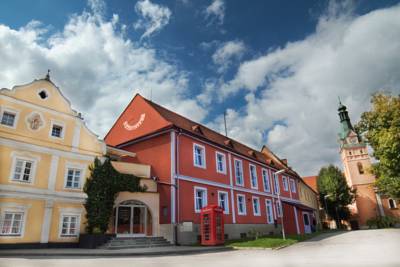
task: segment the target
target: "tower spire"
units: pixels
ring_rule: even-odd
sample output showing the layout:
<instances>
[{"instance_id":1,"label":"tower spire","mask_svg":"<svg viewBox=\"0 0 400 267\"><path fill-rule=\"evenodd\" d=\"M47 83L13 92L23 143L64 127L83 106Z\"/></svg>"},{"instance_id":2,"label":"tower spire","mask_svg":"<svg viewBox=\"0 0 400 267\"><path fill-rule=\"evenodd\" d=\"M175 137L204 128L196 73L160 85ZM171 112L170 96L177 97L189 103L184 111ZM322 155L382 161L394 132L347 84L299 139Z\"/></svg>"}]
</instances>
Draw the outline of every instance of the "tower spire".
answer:
<instances>
[{"instance_id":1,"label":"tower spire","mask_svg":"<svg viewBox=\"0 0 400 267\"><path fill-rule=\"evenodd\" d=\"M48 69L45 79L49 81L50 81L50 69Z\"/></svg>"},{"instance_id":2,"label":"tower spire","mask_svg":"<svg viewBox=\"0 0 400 267\"><path fill-rule=\"evenodd\" d=\"M351 123L346 106L344 106L341 102L339 97L339 102L338 113L340 120L341 126L341 130L339 134L341 138L342 139L346 138L349 132L352 130L354 131L354 129Z\"/></svg>"}]
</instances>

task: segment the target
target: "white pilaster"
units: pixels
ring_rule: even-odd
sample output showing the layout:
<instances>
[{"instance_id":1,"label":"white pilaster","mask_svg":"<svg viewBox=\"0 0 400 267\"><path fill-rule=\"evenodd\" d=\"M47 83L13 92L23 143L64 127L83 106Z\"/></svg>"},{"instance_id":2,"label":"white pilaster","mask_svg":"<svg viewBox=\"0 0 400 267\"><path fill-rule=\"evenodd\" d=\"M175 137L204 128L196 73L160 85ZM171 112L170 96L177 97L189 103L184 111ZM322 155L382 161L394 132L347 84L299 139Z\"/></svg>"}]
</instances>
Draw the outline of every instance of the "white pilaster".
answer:
<instances>
[{"instance_id":1,"label":"white pilaster","mask_svg":"<svg viewBox=\"0 0 400 267\"><path fill-rule=\"evenodd\" d=\"M83 124L79 121L77 121L75 125L73 138L72 143L72 151L76 152L77 151L79 147L80 140L81 124Z\"/></svg>"},{"instance_id":2,"label":"white pilaster","mask_svg":"<svg viewBox=\"0 0 400 267\"><path fill-rule=\"evenodd\" d=\"M377 193L376 192L376 197L379 210L380 217L381 216L385 216L384 210L383 207L381 198L379 194Z\"/></svg>"},{"instance_id":3,"label":"white pilaster","mask_svg":"<svg viewBox=\"0 0 400 267\"><path fill-rule=\"evenodd\" d=\"M48 180L48 189L52 191L54 191L57 178L57 172L58 168L59 156L55 155L52 155L51 159L51 163L50 168Z\"/></svg>"},{"instance_id":4,"label":"white pilaster","mask_svg":"<svg viewBox=\"0 0 400 267\"><path fill-rule=\"evenodd\" d=\"M52 211L53 211L54 201L52 200L46 200L45 205L45 207L43 219L41 233L41 243L48 243L51 225Z\"/></svg>"},{"instance_id":5,"label":"white pilaster","mask_svg":"<svg viewBox=\"0 0 400 267\"><path fill-rule=\"evenodd\" d=\"M293 206L295 218L296 226L297 234L300 234L300 230L298 220L297 208L294 206Z\"/></svg>"},{"instance_id":6,"label":"white pilaster","mask_svg":"<svg viewBox=\"0 0 400 267\"><path fill-rule=\"evenodd\" d=\"M235 223L236 223L236 214L234 199L234 192L232 188L233 186L233 181L232 166L232 162L231 155L232 154L228 153L229 167L230 186L231 187L230 192L231 198L231 202L232 218L232 222Z\"/></svg>"},{"instance_id":7,"label":"white pilaster","mask_svg":"<svg viewBox=\"0 0 400 267\"><path fill-rule=\"evenodd\" d=\"M176 136L174 131L171 131L170 139L170 149L171 169L171 223L174 224L176 223L176 187L175 189L176 183L175 175L176 173L175 167L176 155L175 151L176 145Z\"/></svg>"}]
</instances>

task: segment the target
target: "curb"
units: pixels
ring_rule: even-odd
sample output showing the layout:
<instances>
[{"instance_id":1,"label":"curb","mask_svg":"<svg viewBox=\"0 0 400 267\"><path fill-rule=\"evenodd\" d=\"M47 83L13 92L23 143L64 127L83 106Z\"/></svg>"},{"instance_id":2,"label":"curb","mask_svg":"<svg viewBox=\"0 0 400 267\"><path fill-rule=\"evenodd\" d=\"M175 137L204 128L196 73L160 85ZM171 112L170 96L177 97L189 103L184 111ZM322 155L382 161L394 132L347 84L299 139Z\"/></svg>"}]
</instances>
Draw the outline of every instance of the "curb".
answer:
<instances>
[{"instance_id":1,"label":"curb","mask_svg":"<svg viewBox=\"0 0 400 267\"><path fill-rule=\"evenodd\" d=\"M224 247L218 248L209 248L198 250L200 249L191 249L180 251L160 251L138 252L119 252L117 251L108 253L104 253L104 251L96 251L85 253L69 252L59 253L50 251L42 252L38 251L28 252L18 252L18 250L14 250L13 252L8 252L4 251L0 252L0 258L9 257L19 257L17 258L26 257L81 257L90 257L94 256L99 257L124 257L131 256L129 257L150 256L167 256L169 255L174 256L178 255L199 254L204 253L219 252L232 251L232 248Z\"/></svg>"},{"instance_id":2,"label":"curb","mask_svg":"<svg viewBox=\"0 0 400 267\"><path fill-rule=\"evenodd\" d=\"M233 246L232 248L236 250L273 250L273 248L269 248L257 247L241 247Z\"/></svg>"}]
</instances>

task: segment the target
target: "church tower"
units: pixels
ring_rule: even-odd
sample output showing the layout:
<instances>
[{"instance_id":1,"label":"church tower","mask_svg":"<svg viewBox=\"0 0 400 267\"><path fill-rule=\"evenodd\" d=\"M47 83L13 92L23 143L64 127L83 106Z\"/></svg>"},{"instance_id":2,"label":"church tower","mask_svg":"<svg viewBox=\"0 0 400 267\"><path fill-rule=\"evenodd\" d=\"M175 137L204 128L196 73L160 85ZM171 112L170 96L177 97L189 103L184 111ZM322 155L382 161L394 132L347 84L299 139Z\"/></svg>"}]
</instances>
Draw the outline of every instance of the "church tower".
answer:
<instances>
[{"instance_id":1,"label":"church tower","mask_svg":"<svg viewBox=\"0 0 400 267\"><path fill-rule=\"evenodd\" d=\"M384 214L380 197L375 192L374 188L375 176L369 172L371 165L371 160L368 152L367 145L354 129L351 123L346 106L339 102L338 112L340 120L339 142L340 146L340 154L344 169L344 173L348 184L352 189L356 189L356 202L349 207L352 213L351 224L353 228L365 228L367 219L371 219Z\"/></svg>"}]
</instances>

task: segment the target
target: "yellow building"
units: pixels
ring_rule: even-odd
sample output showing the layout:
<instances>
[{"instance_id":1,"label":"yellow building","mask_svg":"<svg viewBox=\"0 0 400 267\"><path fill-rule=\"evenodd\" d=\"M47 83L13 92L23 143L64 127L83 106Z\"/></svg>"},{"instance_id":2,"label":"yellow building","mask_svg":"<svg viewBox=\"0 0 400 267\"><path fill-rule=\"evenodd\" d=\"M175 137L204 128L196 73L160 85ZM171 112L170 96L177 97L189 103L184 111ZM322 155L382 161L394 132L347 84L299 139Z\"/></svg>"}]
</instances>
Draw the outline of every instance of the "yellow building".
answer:
<instances>
[{"instance_id":1,"label":"yellow building","mask_svg":"<svg viewBox=\"0 0 400 267\"><path fill-rule=\"evenodd\" d=\"M316 226L320 226L321 221L320 220L320 214L319 212L320 210L318 198L318 194L314 189L301 179L299 183L298 182L299 194L299 199L302 204L313 209L313 219L315 219Z\"/></svg>"},{"instance_id":2,"label":"yellow building","mask_svg":"<svg viewBox=\"0 0 400 267\"><path fill-rule=\"evenodd\" d=\"M84 208L82 204L86 196L82 190L86 178L89 174L88 167L96 157L104 155L106 151L106 146L97 136L88 129L79 113L72 109L70 103L50 80L48 75L45 79L36 80L28 84L0 90L0 244L37 243L68 243L77 241L80 232L84 230Z\"/></svg>"}]
</instances>

